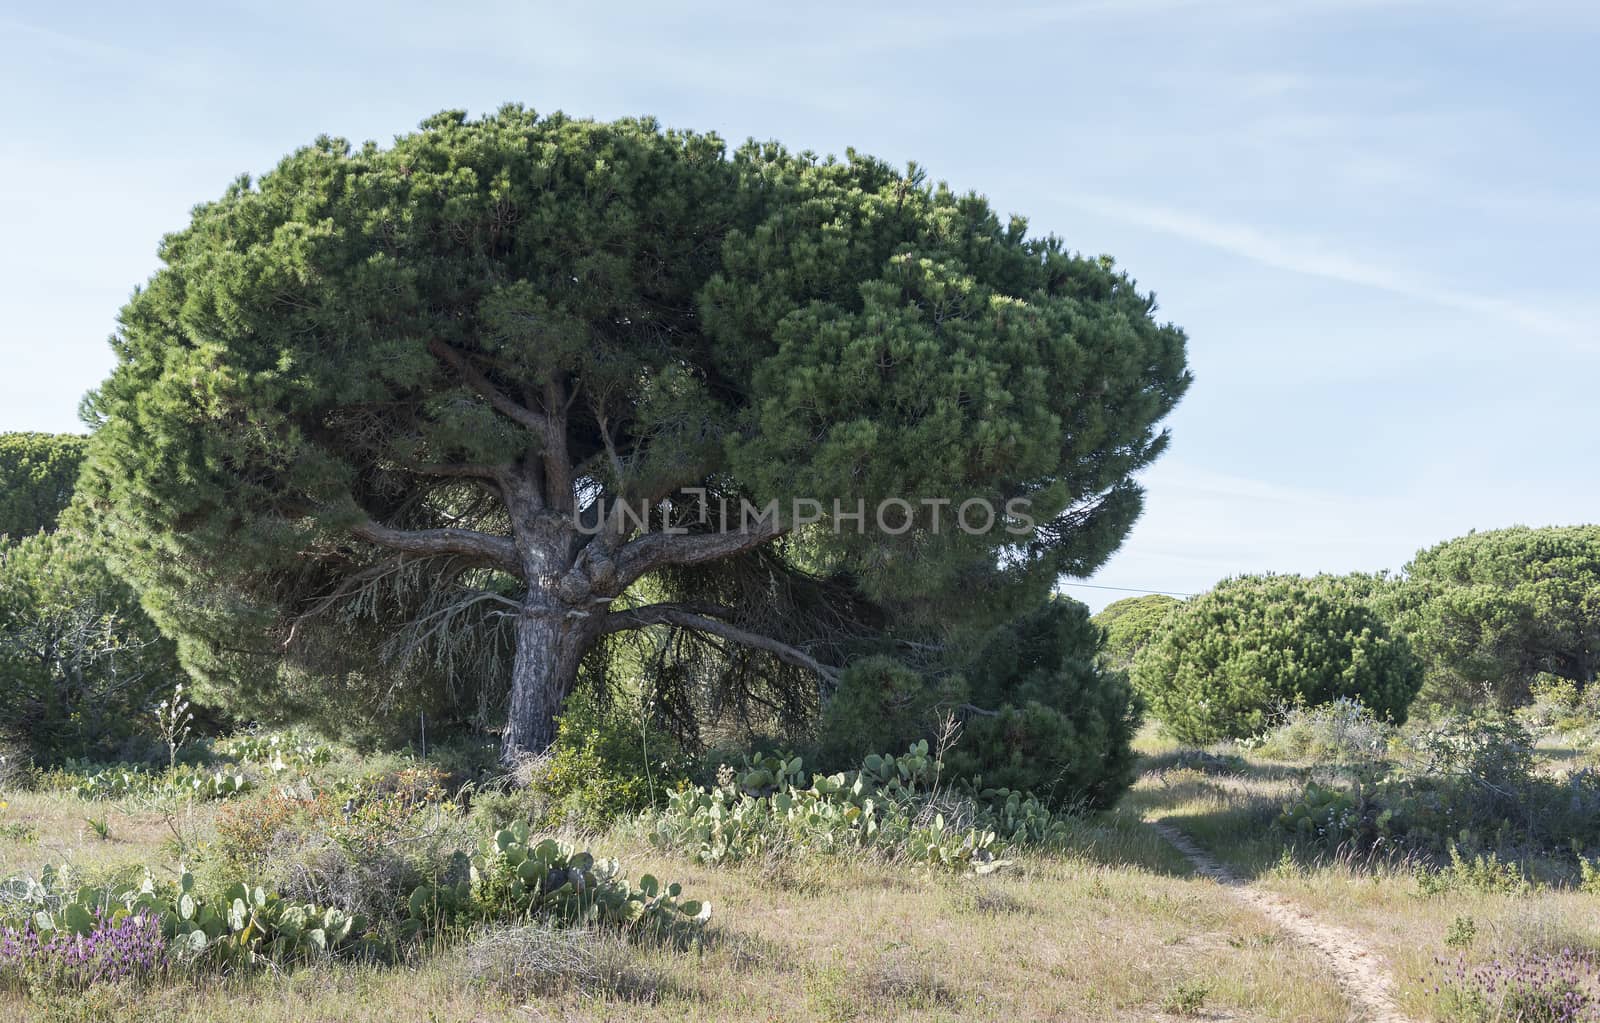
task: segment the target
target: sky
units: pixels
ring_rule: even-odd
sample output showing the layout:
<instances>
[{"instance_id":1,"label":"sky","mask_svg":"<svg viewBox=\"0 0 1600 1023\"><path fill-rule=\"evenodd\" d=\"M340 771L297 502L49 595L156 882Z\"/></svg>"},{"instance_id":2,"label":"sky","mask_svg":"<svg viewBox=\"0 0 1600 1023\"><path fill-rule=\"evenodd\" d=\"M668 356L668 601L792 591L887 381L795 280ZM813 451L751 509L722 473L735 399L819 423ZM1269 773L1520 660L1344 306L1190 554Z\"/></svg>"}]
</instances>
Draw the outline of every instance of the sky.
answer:
<instances>
[{"instance_id":1,"label":"sky","mask_svg":"<svg viewBox=\"0 0 1600 1023\"><path fill-rule=\"evenodd\" d=\"M107 339L131 290L155 271L157 241L241 173L259 174L320 134L386 142L441 108L487 112L508 101L600 119L649 113L669 125L841 155L850 146L972 190L1088 255L1111 254L1189 335L1194 386L1170 420L1171 449L1145 473L1147 512L1109 563L1070 593L1097 607L1134 589L1197 593L1230 573L1399 569L1417 550L1471 529L1600 521L1600 61L1600 6L1581 0L1518 3L1429 0L1075 0L1051 4L603 4L250 3L22 5L0 0L0 309L0 430L78 431L77 403L112 367Z\"/></svg>"}]
</instances>

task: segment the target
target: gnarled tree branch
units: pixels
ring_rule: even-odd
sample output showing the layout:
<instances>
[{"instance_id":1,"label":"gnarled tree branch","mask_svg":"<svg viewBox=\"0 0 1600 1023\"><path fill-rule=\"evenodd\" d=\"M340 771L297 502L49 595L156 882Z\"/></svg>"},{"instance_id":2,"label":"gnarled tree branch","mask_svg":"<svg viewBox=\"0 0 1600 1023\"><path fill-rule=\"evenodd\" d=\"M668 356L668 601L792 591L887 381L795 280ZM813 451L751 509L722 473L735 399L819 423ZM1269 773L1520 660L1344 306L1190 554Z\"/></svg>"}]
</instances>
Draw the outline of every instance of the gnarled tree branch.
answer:
<instances>
[{"instance_id":1,"label":"gnarled tree branch","mask_svg":"<svg viewBox=\"0 0 1600 1023\"><path fill-rule=\"evenodd\" d=\"M368 519L351 526L350 533L355 537L391 550L423 555L455 555L475 558L490 566L519 577L523 577L523 566L515 543L507 538L467 529L449 528L414 530L395 529Z\"/></svg>"},{"instance_id":2,"label":"gnarled tree branch","mask_svg":"<svg viewBox=\"0 0 1600 1023\"><path fill-rule=\"evenodd\" d=\"M762 522L752 529L688 534L650 533L625 545L616 557L616 578L619 591L653 570L666 565L687 566L725 558L753 549L782 535L786 531L775 520Z\"/></svg>"},{"instance_id":3,"label":"gnarled tree branch","mask_svg":"<svg viewBox=\"0 0 1600 1023\"><path fill-rule=\"evenodd\" d=\"M728 609L699 604L652 604L610 613L602 622L599 631L606 634L654 625L668 625L703 632L752 648L768 652L785 662L809 670L827 682L830 687L838 684L838 671L820 662L799 648L714 618L710 614L732 614Z\"/></svg>"}]
</instances>

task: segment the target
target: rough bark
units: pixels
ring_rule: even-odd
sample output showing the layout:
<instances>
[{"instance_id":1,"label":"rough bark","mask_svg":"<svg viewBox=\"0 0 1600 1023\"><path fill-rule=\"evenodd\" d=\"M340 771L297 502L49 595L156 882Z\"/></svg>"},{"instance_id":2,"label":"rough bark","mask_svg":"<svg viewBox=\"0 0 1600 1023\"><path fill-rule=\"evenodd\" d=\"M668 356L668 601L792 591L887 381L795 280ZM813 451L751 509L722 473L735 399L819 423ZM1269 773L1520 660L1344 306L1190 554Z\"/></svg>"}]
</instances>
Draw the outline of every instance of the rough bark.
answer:
<instances>
[{"instance_id":1,"label":"rough bark","mask_svg":"<svg viewBox=\"0 0 1600 1023\"><path fill-rule=\"evenodd\" d=\"M517 647L513 666L507 722L501 741L501 761L511 767L521 756L546 750L555 739L556 718L565 699L572 691L583 656L594 637L586 619L566 616L549 609L527 609L518 621L516 631Z\"/></svg>"}]
</instances>

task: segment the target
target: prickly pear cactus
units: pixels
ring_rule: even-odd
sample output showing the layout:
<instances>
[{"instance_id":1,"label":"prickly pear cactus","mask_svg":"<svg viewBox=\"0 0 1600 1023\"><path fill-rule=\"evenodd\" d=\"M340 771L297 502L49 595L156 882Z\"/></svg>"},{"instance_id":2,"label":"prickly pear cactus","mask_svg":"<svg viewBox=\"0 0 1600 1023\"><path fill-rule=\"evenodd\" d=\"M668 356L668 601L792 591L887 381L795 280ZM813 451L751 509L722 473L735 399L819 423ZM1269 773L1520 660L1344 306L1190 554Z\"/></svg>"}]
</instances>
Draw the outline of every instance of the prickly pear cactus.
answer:
<instances>
[{"instance_id":1,"label":"prickly pear cactus","mask_svg":"<svg viewBox=\"0 0 1600 1023\"><path fill-rule=\"evenodd\" d=\"M697 901L680 901L681 887L675 884L664 886L647 874L636 888L631 886L614 860L597 860L589 853L547 838L531 845L527 825L521 822L486 839L471 859L470 896L480 914L498 919L508 916L535 917L572 923L664 928L703 924L710 916L710 904Z\"/></svg>"}]
</instances>

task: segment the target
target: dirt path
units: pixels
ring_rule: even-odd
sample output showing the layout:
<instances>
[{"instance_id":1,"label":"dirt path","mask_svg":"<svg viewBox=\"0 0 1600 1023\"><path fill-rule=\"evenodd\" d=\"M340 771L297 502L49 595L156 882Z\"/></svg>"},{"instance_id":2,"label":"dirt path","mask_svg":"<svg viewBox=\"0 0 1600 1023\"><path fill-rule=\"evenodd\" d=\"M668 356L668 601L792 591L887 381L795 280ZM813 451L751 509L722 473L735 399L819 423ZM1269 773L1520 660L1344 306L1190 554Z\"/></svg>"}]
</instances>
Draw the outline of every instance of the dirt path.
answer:
<instances>
[{"instance_id":1,"label":"dirt path","mask_svg":"<svg viewBox=\"0 0 1600 1023\"><path fill-rule=\"evenodd\" d=\"M1246 882L1203 851L1178 829L1165 824L1153 823L1153 827L1171 844L1187 857L1198 872L1219 882L1238 900L1256 910L1303 943L1317 950L1327 959L1342 989L1370 1023L1414 1023L1411 1019L1400 1012L1393 998L1391 982L1380 956L1367 947L1360 937L1346 929L1319 921L1291 901Z\"/></svg>"}]
</instances>

